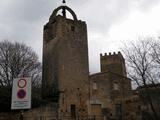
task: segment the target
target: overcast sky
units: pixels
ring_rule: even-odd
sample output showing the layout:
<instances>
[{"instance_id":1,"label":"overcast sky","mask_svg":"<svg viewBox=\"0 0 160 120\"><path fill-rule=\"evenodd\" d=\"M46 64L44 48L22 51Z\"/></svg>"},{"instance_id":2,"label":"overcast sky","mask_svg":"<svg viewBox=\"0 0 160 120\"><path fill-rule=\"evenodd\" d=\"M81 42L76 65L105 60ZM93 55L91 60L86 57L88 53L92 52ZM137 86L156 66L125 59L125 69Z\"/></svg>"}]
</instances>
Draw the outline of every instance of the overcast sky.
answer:
<instances>
[{"instance_id":1,"label":"overcast sky","mask_svg":"<svg viewBox=\"0 0 160 120\"><path fill-rule=\"evenodd\" d=\"M67 6L71 7L75 12L80 20L86 21L88 29L88 35L90 66L90 72L93 73L99 71L99 53L106 53L115 51L115 52L119 51L122 46L122 42L124 42L136 39L139 37L152 36L156 37L160 36L160 14L159 16L160 8L160 0L67 0ZM61 0L1 0L0 5L0 40L8 39L10 41L15 41L22 42L30 46L37 52L41 60L42 56L42 51L43 25L48 21L49 17L54 9L60 5L61 5Z\"/></svg>"}]
</instances>

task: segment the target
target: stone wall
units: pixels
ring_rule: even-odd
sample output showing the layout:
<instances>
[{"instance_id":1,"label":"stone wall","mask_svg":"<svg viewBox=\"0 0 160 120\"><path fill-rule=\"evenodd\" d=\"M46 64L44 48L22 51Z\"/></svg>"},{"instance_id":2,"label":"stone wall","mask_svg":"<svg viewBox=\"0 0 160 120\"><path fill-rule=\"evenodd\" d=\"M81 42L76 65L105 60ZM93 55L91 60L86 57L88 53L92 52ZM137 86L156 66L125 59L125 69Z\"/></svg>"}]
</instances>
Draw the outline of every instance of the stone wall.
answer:
<instances>
[{"instance_id":1,"label":"stone wall","mask_svg":"<svg viewBox=\"0 0 160 120\"><path fill-rule=\"evenodd\" d=\"M49 105L42 106L38 108L36 108L29 110L23 110L23 112L19 110L15 110L14 112L4 113L0 113L0 120L21 120L21 115L23 114L23 119L26 120L39 120L43 119L41 120L46 119L44 120L58 119L58 104L52 103L47 104Z\"/></svg>"},{"instance_id":2,"label":"stone wall","mask_svg":"<svg viewBox=\"0 0 160 120\"><path fill-rule=\"evenodd\" d=\"M119 74L119 75L126 76L126 72L125 61L121 53L119 51L116 55L115 51L113 54L109 53L110 54L105 53L104 55L102 54L100 55L101 67L101 72L108 71Z\"/></svg>"}]
</instances>

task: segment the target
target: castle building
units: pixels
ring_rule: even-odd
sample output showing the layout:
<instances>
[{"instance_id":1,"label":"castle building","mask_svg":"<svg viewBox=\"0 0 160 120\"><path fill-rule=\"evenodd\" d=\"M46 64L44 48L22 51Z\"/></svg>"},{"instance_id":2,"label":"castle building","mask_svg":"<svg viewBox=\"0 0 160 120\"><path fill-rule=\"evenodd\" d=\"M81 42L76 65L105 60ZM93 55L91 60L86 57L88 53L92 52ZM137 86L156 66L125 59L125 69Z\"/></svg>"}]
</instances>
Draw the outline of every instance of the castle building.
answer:
<instances>
[{"instance_id":1,"label":"castle building","mask_svg":"<svg viewBox=\"0 0 160 120\"><path fill-rule=\"evenodd\" d=\"M91 109L91 114L94 115L94 114L99 115L105 116L109 119L110 118L121 119L125 119L121 116L124 116L124 113L123 108L125 99L131 96L131 83L130 79L125 76L127 76L126 74L125 61L121 53L119 51L117 54L115 53L107 55L106 52L103 56L101 53L100 58L100 60L101 72L94 74L90 75L90 93L91 97L90 98ZM97 112L98 110L99 112L99 113Z\"/></svg>"},{"instance_id":2,"label":"castle building","mask_svg":"<svg viewBox=\"0 0 160 120\"><path fill-rule=\"evenodd\" d=\"M43 98L51 101L55 97L54 94L57 89L59 96L56 102L58 103L58 113L59 119L64 119L65 116L69 116L74 119L75 118L92 117L97 117L97 119L106 119L113 118L119 120L123 119L124 112L123 108L124 104L123 100L131 95L131 83L129 78L127 78L125 64L125 60L120 52L107 55L106 52L104 55L100 54L101 68L101 72L95 74L89 75L88 54L87 28L85 21L78 20L76 15L72 9L67 6L63 5L54 10L52 14L49 19L49 22L44 26L43 41L43 57L42 94ZM66 11L72 15L73 19L67 18L66 15ZM56 15L61 9L62 11L62 15Z\"/></svg>"}]
</instances>

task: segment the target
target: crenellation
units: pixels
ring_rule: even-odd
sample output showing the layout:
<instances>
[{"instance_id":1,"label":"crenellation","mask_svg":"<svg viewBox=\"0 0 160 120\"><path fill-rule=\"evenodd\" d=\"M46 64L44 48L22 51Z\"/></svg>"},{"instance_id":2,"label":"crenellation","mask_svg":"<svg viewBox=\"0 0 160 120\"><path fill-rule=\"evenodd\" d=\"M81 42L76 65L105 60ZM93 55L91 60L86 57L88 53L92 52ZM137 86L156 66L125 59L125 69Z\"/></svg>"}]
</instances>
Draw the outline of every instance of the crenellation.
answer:
<instances>
[{"instance_id":1,"label":"crenellation","mask_svg":"<svg viewBox=\"0 0 160 120\"><path fill-rule=\"evenodd\" d=\"M108 61L109 62L113 61L111 62L116 62L114 61L119 62L123 62L124 64L124 59L121 53L121 52L118 51L118 53L114 52L112 54L110 51L108 55L107 53L102 54L101 52L100 57L101 59L106 61L107 62Z\"/></svg>"},{"instance_id":2,"label":"crenellation","mask_svg":"<svg viewBox=\"0 0 160 120\"><path fill-rule=\"evenodd\" d=\"M122 75L126 76L125 61L121 53L122 52L115 53L117 52L110 53L112 52L109 52L108 56L106 52L104 55L102 53L100 57L101 63L101 69L102 73L104 71L111 71Z\"/></svg>"},{"instance_id":3,"label":"crenellation","mask_svg":"<svg viewBox=\"0 0 160 120\"><path fill-rule=\"evenodd\" d=\"M99 54L103 57L117 56L116 55L122 56L121 52L119 50L116 54L116 52L111 53L110 51L107 55L107 53L103 53Z\"/></svg>"}]
</instances>

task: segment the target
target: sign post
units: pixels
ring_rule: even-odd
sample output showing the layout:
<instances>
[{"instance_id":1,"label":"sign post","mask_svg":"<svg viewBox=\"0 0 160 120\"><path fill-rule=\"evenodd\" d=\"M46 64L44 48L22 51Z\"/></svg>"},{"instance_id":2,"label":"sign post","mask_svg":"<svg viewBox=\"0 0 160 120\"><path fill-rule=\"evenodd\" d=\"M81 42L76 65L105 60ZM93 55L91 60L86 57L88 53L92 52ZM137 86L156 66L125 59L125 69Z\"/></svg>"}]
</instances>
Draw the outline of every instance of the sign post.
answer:
<instances>
[{"instance_id":1,"label":"sign post","mask_svg":"<svg viewBox=\"0 0 160 120\"><path fill-rule=\"evenodd\" d=\"M26 109L30 109L31 107L31 78L27 77L23 77L21 78L17 78L13 80L12 92L12 96L11 109L22 109L20 110Z\"/></svg>"}]
</instances>

